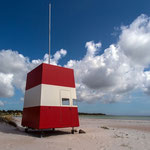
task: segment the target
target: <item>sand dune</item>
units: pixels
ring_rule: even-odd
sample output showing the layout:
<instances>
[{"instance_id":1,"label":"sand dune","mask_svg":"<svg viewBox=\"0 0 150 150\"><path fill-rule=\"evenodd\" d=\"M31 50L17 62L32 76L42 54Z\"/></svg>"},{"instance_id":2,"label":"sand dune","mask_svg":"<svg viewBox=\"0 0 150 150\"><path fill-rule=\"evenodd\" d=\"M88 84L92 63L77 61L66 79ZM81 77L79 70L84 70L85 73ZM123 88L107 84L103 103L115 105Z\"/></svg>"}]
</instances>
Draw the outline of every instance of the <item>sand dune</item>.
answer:
<instances>
[{"instance_id":1,"label":"sand dune","mask_svg":"<svg viewBox=\"0 0 150 150\"><path fill-rule=\"evenodd\" d=\"M76 149L83 150L129 150L127 149L136 150L146 150L150 149L150 121L122 120L100 119L92 119L80 118L80 127L76 130L82 129L86 131L86 134L78 134L80 133L71 134L71 128L60 129L56 129L56 132L50 131L45 131L43 134L44 138L39 138L41 134L37 131L30 131L29 133L25 133L23 128L20 125L20 119L17 119L18 128L12 127L3 123L0 123L0 150L25 150L29 149L36 150L78 150ZM105 129L106 126L109 129Z\"/></svg>"}]
</instances>

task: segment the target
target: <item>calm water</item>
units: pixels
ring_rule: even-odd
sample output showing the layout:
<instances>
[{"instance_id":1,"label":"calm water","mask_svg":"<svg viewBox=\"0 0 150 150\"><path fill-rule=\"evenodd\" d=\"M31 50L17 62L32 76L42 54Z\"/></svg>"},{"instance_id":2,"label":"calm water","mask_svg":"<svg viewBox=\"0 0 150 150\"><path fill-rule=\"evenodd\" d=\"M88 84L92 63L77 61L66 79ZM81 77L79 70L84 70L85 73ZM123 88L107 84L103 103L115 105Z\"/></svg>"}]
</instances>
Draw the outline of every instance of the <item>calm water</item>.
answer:
<instances>
[{"instance_id":1,"label":"calm water","mask_svg":"<svg viewBox=\"0 0 150 150\"><path fill-rule=\"evenodd\" d=\"M116 116L108 115L104 116L96 115L79 115L80 118L84 118L82 117L86 118L90 118L93 119L91 118L96 119L112 119L127 120L149 120L150 122L150 116Z\"/></svg>"}]
</instances>

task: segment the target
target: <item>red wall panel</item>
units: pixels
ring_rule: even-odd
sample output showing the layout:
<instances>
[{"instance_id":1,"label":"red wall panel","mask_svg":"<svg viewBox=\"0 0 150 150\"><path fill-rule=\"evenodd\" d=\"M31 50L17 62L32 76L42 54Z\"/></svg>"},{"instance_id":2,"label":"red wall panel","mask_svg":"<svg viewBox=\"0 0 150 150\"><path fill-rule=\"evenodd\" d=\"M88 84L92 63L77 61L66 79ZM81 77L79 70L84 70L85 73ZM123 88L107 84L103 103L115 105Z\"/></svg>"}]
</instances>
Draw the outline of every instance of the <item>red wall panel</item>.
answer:
<instances>
[{"instance_id":1,"label":"red wall panel","mask_svg":"<svg viewBox=\"0 0 150 150\"><path fill-rule=\"evenodd\" d=\"M27 76L26 89L27 90L31 88L40 84L46 84L60 86L72 87L75 88L75 84L74 75L73 69L66 68L42 63L42 64L38 66L38 67L34 69L30 72L29 72Z\"/></svg>"},{"instance_id":2,"label":"red wall panel","mask_svg":"<svg viewBox=\"0 0 150 150\"><path fill-rule=\"evenodd\" d=\"M78 127L79 125L78 112L78 108L76 107L67 107L49 106L37 106L39 107L24 108L22 123L22 125L28 127L38 129L58 128L69 127Z\"/></svg>"},{"instance_id":3,"label":"red wall panel","mask_svg":"<svg viewBox=\"0 0 150 150\"><path fill-rule=\"evenodd\" d=\"M53 107L41 106L40 111L41 109L40 114L40 127L41 129L46 128L44 129L51 128L55 128L59 127L61 122L60 117L60 107Z\"/></svg>"},{"instance_id":4,"label":"red wall panel","mask_svg":"<svg viewBox=\"0 0 150 150\"><path fill-rule=\"evenodd\" d=\"M42 78L42 67L43 65L42 64L40 65L27 74L26 89L27 90L40 84L41 84Z\"/></svg>"},{"instance_id":5,"label":"red wall panel","mask_svg":"<svg viewBox=\"0 0 150 150\"><path fill-rule=\"evenodd\" d=\"M79 126L78 111L77 107L66 107L50 106L41 106L40 117L40 129L55 128L72 127L77 127Z\"/></svg>"},{"instance_id":6,"label":"red wall panel","mask_svg":"<svg viewBox=\"0 0 150 150\"><path fill-rule=\"evenodd\" d=\"M74 74L73 69L66 68L52 65L43 64L43 70L42 83L44 84L48 84L62 86L71 87L75 88Z\"/></svg>"},{"instance_id":7,"label":"red wall panel","mask_svg":"<svg viewBox=\"0 0 150 150\"><path fill-rule=\"evenodd\" d=\"M39 129L40 115L40 107L31 107L27 108L24 108L23 110L22 125L23 126L29 127L30 128Z\"/></svg>"}]
</instances>

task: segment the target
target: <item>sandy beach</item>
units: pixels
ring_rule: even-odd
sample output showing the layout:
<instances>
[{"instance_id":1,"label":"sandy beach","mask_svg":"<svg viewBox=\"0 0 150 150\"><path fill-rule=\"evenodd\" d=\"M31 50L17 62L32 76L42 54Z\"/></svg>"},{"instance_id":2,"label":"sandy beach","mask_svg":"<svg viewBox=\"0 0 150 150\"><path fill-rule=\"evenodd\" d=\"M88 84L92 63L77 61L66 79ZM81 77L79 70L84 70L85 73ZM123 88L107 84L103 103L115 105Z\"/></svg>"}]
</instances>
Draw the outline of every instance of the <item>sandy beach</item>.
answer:
<instances>
[{"instance_id":1,"label":"sandy beach","mask_svg":"<svg viewBox=\"0 0 150 150\"><path fill-rule=\"evenodd\" d=\"M79 134L77 131L75 134L71 134L71 128L60 129L56 129L56 131L45 131L42 138L39 137L39 132L35 132L31 131L29 133L25 133L23 128L20 125L21 119L16 119L17 125L18 123L18 128L13 127L5 124L6 123L0 123L0 150L31 150L29 149L36 150L150 150L150 121L136 120L124 120L102 119L89 119L80 117L80 127L76 130L83 129L87 134Z\"/></svg>"}]
</instances>

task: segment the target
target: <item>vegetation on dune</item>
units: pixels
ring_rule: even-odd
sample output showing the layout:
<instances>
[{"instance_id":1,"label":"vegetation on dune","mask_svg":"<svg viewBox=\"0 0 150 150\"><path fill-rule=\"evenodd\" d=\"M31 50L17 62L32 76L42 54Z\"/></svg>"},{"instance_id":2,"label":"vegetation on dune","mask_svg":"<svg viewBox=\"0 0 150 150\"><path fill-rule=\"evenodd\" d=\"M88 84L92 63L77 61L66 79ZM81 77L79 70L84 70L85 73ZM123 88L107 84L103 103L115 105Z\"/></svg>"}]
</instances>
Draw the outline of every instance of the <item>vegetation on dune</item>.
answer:
<instances>
[{"instance_id":1,"label":"vegetation on dune","mask_svg":"<svg viewBox=\"0 0 150 150\"><path fill-rule=\"evenodd\" d=\"M1 115L0 118L0 122L2 122L10 125L14 127L17 127L17 124L16 124L14 119L13 119L12 115Z\"/></svg>"},{"instance_id":2,"label":"vegetation on dune","mask_svg":"<svg viewBox=\"0 0 150 150\"><path fill-rule=\"evenodd\" d=\"M22 116L22 111L20 110L6 110L8 111L4 110L0 110L0 116L10 115L15 116Z\"/></svg>"},{"instance_id":3,"label":"vegetation on dune","mask_svg":"<svg viewBox=\"0 0 150 150\"><path fill-rule=\"evenodd\" d=\"M0 122L2 122L10 125L14 127L17 127L17 125L14 119L13 120L13 116L22 116L22 111L20 110L6 110L8 111L4 110L0 110Z\"/></svg>"}]
</instances>

